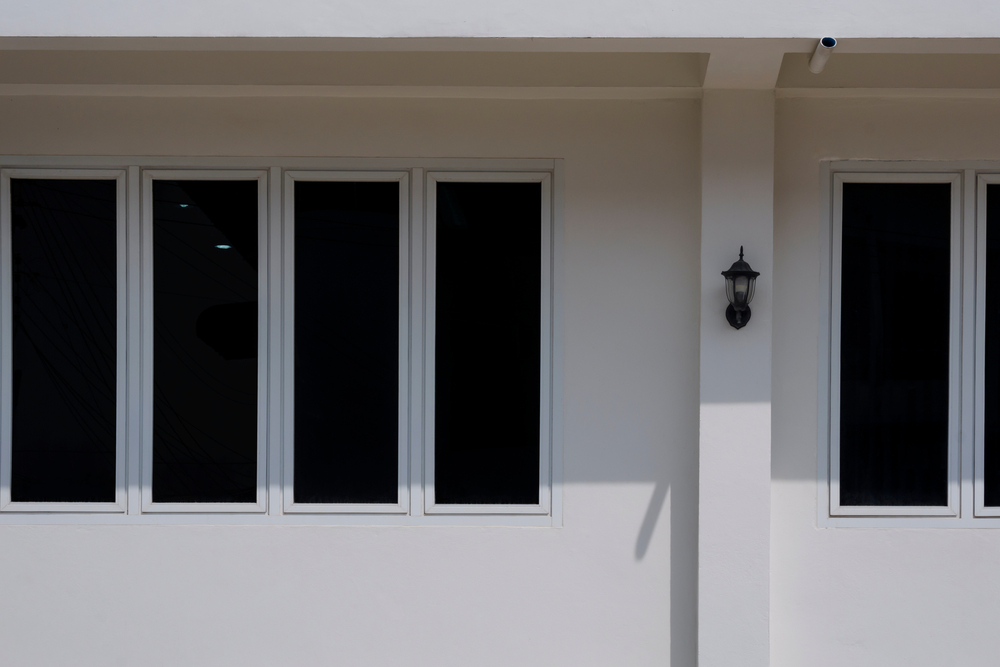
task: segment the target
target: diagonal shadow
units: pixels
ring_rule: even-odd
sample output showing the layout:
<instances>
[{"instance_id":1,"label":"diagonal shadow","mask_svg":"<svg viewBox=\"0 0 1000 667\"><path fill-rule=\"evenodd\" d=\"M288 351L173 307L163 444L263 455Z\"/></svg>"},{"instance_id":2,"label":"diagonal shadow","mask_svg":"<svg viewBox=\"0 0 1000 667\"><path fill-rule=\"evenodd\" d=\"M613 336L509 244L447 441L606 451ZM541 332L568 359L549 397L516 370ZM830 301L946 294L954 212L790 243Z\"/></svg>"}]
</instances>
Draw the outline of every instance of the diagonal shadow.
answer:
<instances>
[{"instance_id":1,"label":"diagonal shadow","mask_svg":"<svg viewBox=\"0 0 1000 667\"><path fill-rule=\"evenodd\" d=\"M670 496L670 631L671 643L669 664L676 667L697 665L697 509L692 514L691 507L697 508L697 475L686 479L661 478L656 482L637 537L635 547L635 561L641 561L646 555L666 501Z\"/></svg>"}]
</instances>

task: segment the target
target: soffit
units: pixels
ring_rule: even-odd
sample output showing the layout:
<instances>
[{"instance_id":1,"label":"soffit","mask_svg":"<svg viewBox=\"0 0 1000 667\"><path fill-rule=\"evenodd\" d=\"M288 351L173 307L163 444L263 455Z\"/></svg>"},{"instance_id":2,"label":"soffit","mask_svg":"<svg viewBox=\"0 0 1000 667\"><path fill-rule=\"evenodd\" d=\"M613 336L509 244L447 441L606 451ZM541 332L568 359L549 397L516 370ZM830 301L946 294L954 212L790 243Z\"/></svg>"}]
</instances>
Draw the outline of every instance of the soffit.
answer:
<instances>
[{"instance_id":1,"label":"soffit","mask_svg":"<svg viewBox=\"0 0 1000 667\"><path fill-rule=\"evenodd\" d=\"M1000 54L978 53L921 53L840 53L835 50L821 73L813 74L808 68L809 54L785 53L776 83L778 89L894 89L990 89L1000 87Z\"/></svg>"},{"instance_id":2,"label":"soffit","mask_svg":"<svg viewBox=\"0 0 1000 667\"><path fill-rule=\"evenodd\" d=\"M0 84L293 85L347 86L626 87L688 88L701 86L708 56L696 53L606 52L528 52L334 51L162 51L10 50L0 52Z\"/></svg>"}]
</instances>

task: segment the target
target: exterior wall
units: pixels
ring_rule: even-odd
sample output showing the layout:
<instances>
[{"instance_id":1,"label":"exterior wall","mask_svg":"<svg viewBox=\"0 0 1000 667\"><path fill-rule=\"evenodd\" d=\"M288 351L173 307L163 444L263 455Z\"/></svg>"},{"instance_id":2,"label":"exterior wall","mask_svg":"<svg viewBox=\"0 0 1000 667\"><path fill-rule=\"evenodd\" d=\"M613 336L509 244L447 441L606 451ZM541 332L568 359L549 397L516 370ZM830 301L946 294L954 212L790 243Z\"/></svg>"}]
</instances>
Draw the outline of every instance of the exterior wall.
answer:
<instances>
[{"instance_id":1,"label":"exterior wall","mask_svg":"<svg viewBox=\"0 0 1000 667\"><path fill-rule=\"evenodd\" d=\"M730 667L736 659L741 667L768 667L768 646L771 411L771 375L773 248L774 95L771 91L706 91L702 103L702 168L700 397L698 651L698 667ZM726 291L720 271L730 267L745 245L747 261L759 272L749 325L736 331L726 320ZM739 512L733 512L733 501L739 498Z\"/></svg>"},{"instance_id":2,"label":"exterior wall","mask_svg":"<svg viewBox=\"0 0 1000 667\"><path fill-rule=\"evenodd\" d=\"M817 528L817 361L819 274L819 163L822 158L933 159L1000 159L999 100L995 99L779 99L776 112L774 337L773 342L773 423L771 529L771 654L774 667L790 666L995 664L995 644L982 629L1000 623L1000 609L994 600L1000 577L995 563L1000 552L1000 532L993 529L929 529Z\"/></svg>"},{"instance_id":3,"label":"exterior wall","mask_svg":"<svg viewBox=\"0 0 1000 667\"><path fill-rule=\"evenodd\" d=\"M214 0L184 0L139 8L125 0L97 0L84 4L60 0L36 0L12 5L0 23L0 36L279 36L410 37L803 37L816 39L826 33L844 37L994 37L1000 14L997 4L971 0L957 0L946 4L932 0L888 1L846 0L835 5L819 0L770 0L753 4L725 0L653 2L646 0L511 1L500 4L483 0L428 0L417 4L401 0L327 2L323 0L247 0L237 3Z\"/></svg>"},{"instance_id":4,"label":"exterior wall","mask_svg":"<svg viewBox=\"0 0 1000 667\"><path fill-rule=\"evenodd\" d=\"M622 101L235 98L25 97L0 98L0 155L63 155L536 157L565 158L564 373L564 522L559 528L216 526L0 526L0 641L5 665L203 664L220 665L334 664L349 665L633 665L695 665L698 490L698 303L700 189L698 100Z\"/></svg>"}]
</instances>

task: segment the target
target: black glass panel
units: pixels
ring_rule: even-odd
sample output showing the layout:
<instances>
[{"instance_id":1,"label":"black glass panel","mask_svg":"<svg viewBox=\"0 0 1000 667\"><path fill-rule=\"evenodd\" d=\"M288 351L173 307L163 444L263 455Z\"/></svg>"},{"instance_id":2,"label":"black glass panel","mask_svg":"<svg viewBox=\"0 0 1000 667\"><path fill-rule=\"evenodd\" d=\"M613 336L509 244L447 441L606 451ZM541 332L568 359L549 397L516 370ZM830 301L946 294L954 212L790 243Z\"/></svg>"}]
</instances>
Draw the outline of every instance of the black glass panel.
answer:
<instances>
[{"instance_id":1,"label":"black glass panel","mask_svg":"<svg viewBox=\"0 0 1000 667\"><path fill-rule=\"evenodd\" d=\"M1000 185L990 183L987 187L987 233L985 299L985 359L984 462L984 505L993 507L1000 506Z\"/></svg>"},{"instance_id":2,"label":"black glass panel","mask_svg":"<svg viewBox=\"0 0 1000 667\"><path fill-rule=\"evenodd\" d=\"M13 338L12 500L16 502L111 502L115 501L116 329L116 181L95 181L11 179L10 186L12 212Z\"/></svg>"},{"instance_id":3,"label":"black glass panel","mask_svg":"<svg viewBox=\"0 0 1000 667\"><path fill-rule=\"evenodd\" d=\"M947 504L949 304L950 274L949 253L951 190L950 184L851 184L843 185L843 241L841 323L840 452L840 502L844 505L942 506Z\"/></svg>"},{"instance_id":4,"label":"black glass panel","mask_svg":"<svg viewBox=\"0 0 1000 667\"><path fill-rule=\"evenodd\" d=\"M295 187L295 429L294 501L312 503L397 503L398 474L399 184L394 182L296 182Z\"/></svg>"},{"instance_id":5,"label":"black glass panel","mask_svg":"<svg viewBox=\"0 0 1000 667\"><path fill-rule=\"evenodd\" d=\"M154 330L153 501L158 502L252 502L256 501L257 441L257 362L258 228L257 181L155 181L153 185L154 245Z\"/></svg>"},{"instance_id":6,"label":"black glass panel","mask_svg":"<svg viewBox=\"0 0 1000 667\"><path fill-rule=\"evenodd\" d=\"M439 183L437 187L437 219L435 417L435 497L440 504L535 504L539 502L539 433L541 245L541 185L536 183Z\"/></svg>"}]
</instances>

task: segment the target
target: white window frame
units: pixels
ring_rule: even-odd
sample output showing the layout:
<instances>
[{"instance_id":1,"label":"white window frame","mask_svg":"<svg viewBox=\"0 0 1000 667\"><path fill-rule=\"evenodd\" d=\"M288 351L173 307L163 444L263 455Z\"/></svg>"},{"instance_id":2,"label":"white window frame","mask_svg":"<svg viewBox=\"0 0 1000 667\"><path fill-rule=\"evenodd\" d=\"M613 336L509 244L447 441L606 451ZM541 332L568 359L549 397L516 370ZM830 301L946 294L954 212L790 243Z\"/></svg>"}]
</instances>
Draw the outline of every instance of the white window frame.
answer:
<instances>
[{"instance_id":1,"label":"white window frame","mask_svg":"<svg viewBox=\"0 0 1000 667\"><path fill-rule=\"evenodd\" d=\"M424 511L428 514L548 514L551 506L550 462L551 458L551 381L552 355L551 351L552 319L551 299L552 289L552 225L551 174L546 172L482 172L478 173L434 171L427 174L425 195L427 204L426 225L426 283L425 300L426 306L425 339L424 440L425 446L424 469ZM437 186L439 182L518 183L540 183L542 196L540 215L541 238L540 381L539 391L540 411L539 448L539 504L439 504L435 502L434 424L435 416L435 350L437 202Z\"/></svg>"},{"instance_id":2,"label":"white window frame","mask_svg":"<svg viewBox=\"0 0 1000 667\"><path fill-rule=\"evenodd\" d=\"M294 170L285 172L283 231L284 247L283 351L284 359L284 459L283 510L288 513L406 513L409 509L409 472L408 468L410 363L409 359L410 309L410 236L409 173L404 171L312 171ZM295 245L295 209L294 200L295 182L394 182L398 184L399 197L398 218L399 222L398 329L398 360L397 503L300 503L294 501L294 365Z\"/></svg>"},{"instance_id":3,"label":"white window frame","mask_svg":"<svg viewBox=\"0 0 1000 667\"><path fill-rule=\"evenodd\" d=\"M985 300L986 183L1000 183L1000 162L979 160L938 161L823 160L820 169L820 264L818 401L817 520L819 527L875 528L894 527L1000 528L1000 508L983 507L983 461ZM903 511L915 508L871 508L872 514L849 514L835 504L833 463L839 457L835 429L839 421L834 410L839 383L839 314L834 306L840 295L835 293L834 271L839 269L839 221L841 212L837 206L837 182L857 182L864 178L875 178L877 182L904 182L903 177L942 179L936 182L952 182L952 268L950 336L949 477L949 512L945 514L914 514ZM960 220L956 239L955 210ZM960 249L957 272L955 266L956 250ZM955 406L956 386L959 400Z\"/></svg>"},{"instance_id":4,"label":"white window frame","mask_svg":"<svg viewBox=\"0 0 1000 667\"><path fill-rule=\"evenodd\" d=\"M142 365L143 373L141 502L143 513L264 513L267 508L268 394L269 329L268 324L268 171L262 170L154 170L143 171L142 218L141 236L142 240ZM252 503L158 503L153 501L153 358L154 305L153 264L153 182L158 180L171 181L185 180L194 181L256 181L258 193L258 293L257 450L256 501Z\"/></svg>"},{"instance_id":5,"label":"white window frame","mask_svg":"<svg viewBox=\"0 0 1000 667\"><path fill-rule=\"evenodd\" d=\"M984 441L985 421L985 347L986 331L985 314L986 310L987 228L987 185L992 184L1000 184L1000 174L979 174L976 181L976 195L977 199L976 216L976 237L977 241L976 254L976 342L975 365L975 506L974 512L976 517L1000 517L1000 507L986 507L985 502L984 463L985 453Z\"/></svg>"},{"instance_id":6,"label":"white window frame","mask_svg":"<svg viewBox=\"0 0 1000 667\"><path fill-rule=\"evenodd\" d=\"M1 169L0 174L0 278L0 512L21 512L120 513L125 511L127 494L126 482L127 410L126 320L127 316L126 285L127 216L126 201L126 171L122 169ZM12 304L12 260L10 178L49 180L114 180L116 184L117 223L116 228L116 280L117 284L116 307L116 376L115 502L13 502L11 498L12 460L12 339L13 335Z\"/></svg>"},{"instance_id":7,"label":"white window frame","mask_svg":"<svg viewBox=\"0 0 1000 667\"><path fill-rule=\"evenodd\" d=\"M118 503L105 509L94 503L17 506L0 510L0 524L344 525L533 526L562 526L562 299L564 166L558 158L299 158L102 156L92 157L0 156L0 170L15 175L37 172L37 178L55 178L78 171L81 179L112 172L119 179L118 408ZM405 489L401 489L400 506L359 506L285 507L286 462L293 441L288 364L293 356L283 345L293 331L285 329L293 312L283 304L294 265L284 266L291 248L285 244L291 202L285 201L286 173L298 178L386 180L386 175L405 175L408 182L405 256L408 316L399 325L407 327L407 372L400 377L406 381L406 419L399 422L405 436ZM425 298L428 242L426 197L428 172L462 181L544 182L548 241L543 238L544 285L542 347L545 358L540 391L543 443L540 464L540 505L515 507L492 505L471 506L469 513L454 513L454 506L443 506L444 514L425 501L425 415L426 323L434 318ZM259 315L259 351L258 502L231 504L199 503L167 504L150 502L152 290L151 179L259 179L260 238L259 303L269 304ZM9 363L2 356L4 315L0 314L0 420L9 419L1 410L10 393ZM10 300L0 269L0 312L9 312ZM0 232L0 262L7 242Z\"/></svg>"},{"instance_id":8,"label":"white window frame","mask_svg":"<svg viewBox=\"0 0 1000 667\"><path fill-rule=\"evenodd\" d=\"M833 253L831 350L830 441L830 510L832 516L957 516L959 493L960 411L961 389L960 383L961 335L960 320L961 316L962 228L960 174L910 173L838 173L834 175ZM840 419L841 282L842 274L842 207L843 187L844 183L933 183L950 184L951 190L949 341L949 377L947 501L946 506L846 506L840 504Z\"/></svg>"}]
</instances>

